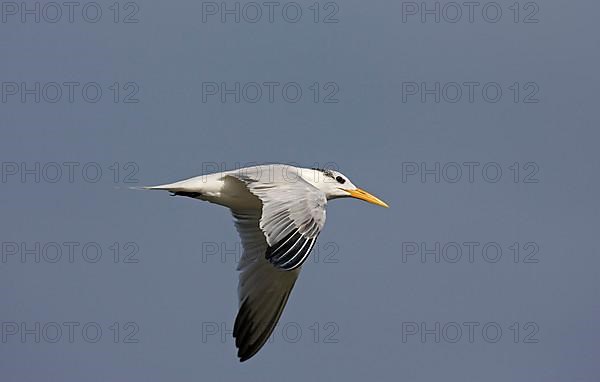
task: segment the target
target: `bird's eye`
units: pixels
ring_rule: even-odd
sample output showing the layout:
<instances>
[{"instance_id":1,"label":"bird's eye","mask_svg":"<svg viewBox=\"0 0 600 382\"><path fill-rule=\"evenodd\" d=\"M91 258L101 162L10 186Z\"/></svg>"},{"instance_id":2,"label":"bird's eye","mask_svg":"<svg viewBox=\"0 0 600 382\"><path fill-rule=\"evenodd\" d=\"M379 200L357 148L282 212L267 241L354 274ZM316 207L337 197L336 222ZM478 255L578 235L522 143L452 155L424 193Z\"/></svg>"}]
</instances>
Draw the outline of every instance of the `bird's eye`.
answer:
<instances>
[{"instance_id":1,"label":"bird's eye","mask_svg":"<svg viewBox=\"0 0 600 382\"><path fill-rule=\"evenodd\" d=\"M345 183L345 179L343 177L339 176L338 177L337 175L336 180L341 184Z\"/></svg>"}]
</instances>

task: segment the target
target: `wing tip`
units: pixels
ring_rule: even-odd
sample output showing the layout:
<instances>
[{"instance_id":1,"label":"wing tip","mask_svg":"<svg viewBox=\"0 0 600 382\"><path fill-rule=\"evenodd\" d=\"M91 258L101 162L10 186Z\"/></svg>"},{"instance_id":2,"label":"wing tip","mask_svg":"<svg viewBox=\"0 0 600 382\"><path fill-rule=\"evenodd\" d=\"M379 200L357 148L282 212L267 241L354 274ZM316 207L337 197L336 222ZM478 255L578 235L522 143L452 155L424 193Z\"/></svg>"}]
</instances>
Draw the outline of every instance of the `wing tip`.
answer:
<instances>
[{"instance_id":1,"label":"wing tip","mask_svg":"<svg viewBox=\"0 0 600 382\"><path fill-rule=\"evenodd\" d=\"M237 355L240 363L244 362L248 360L253 357L257 353L259 349L254 350L250 350L250 348L245 349L239 348L238 351Z\"/></svg>"},{"instance_id":2,"label":"wing tip","mask_svg":"<svg viewBox=\"0 0 600 382\"><path fill-rule=\"evenodd\" d=\"M244 299L241 305L234 324L233 336L235 339L235 344L238 349L237 355L240 362L244 362L256 355L259 351L266 343L272 334L280 318L289 297L291 289L285 292L280 298L276 306L273 317L263 327L257 338L252 341L251 338L257 328L254 325L251 317L252 313L251 303L248 298Z\"/></svg>"},{"instance_id":3,"label":"wing tip","mask_svg":"<svg viewBox=\"0 0 600 382\"><path fill-rule=\"evenodd\" d=\"M238 350L237 355L240 362L244 362L253 357L264 344L257 346L257 342L250 342L248 336L251 335L254 329L252 321L250 317L251 313L250 304L247 297L241 305L234 324L233 337L235 340L235 344Z\"/></svg>"}]
</instances>

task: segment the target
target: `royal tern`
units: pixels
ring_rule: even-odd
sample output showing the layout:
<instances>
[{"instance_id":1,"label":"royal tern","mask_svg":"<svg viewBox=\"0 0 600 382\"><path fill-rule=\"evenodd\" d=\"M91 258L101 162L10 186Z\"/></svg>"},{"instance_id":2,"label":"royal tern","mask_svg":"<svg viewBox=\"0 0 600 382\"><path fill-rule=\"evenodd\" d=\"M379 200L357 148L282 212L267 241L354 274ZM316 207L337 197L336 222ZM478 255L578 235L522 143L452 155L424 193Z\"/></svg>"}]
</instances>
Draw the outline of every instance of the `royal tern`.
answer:
<instances>
[{"instance_id":1,"label":"royal tern","mask_svg":"<svg viewBox=\"0 0 600 382\"><path fill-rule=\"evenodd\" d=\"M195 177L169 184L147 187L143 189L171 191L172 195L189 197L225 206L231 210L237 230L241 238L243 253L237 268L240 272L238 289L239 309L235 320L233 334L241 363L249 359L261 349L273 331L280 317L303 264L312 249L325 222L327 201L335 198L352 197L388 208L386 203L354 185L345 175L333 170L310 169L278 164L272 164L245 168Z\"/></svg>"}]
</instances>

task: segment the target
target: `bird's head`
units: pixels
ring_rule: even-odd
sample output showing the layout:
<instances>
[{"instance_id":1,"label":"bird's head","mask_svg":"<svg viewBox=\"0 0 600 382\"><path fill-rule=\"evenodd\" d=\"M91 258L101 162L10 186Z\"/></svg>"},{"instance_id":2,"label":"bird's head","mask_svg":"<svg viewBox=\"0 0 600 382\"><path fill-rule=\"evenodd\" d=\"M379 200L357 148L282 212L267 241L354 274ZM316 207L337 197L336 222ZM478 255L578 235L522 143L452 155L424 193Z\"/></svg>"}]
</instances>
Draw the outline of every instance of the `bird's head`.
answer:
<instances>
[{"instance_id":1,"label":"bird's head","mask_svg":"<svg viewBox=\"0 0 600 382\"><path fill-rule=\"evenodd\" d=\"M315 172L308 177L303 174L303 178L308 181L326 194L327 199L331 199L347 197L351 197L363 200L373 204L389 208L387 204L373 195L357 187L350 181L348 177L337 171L331 170L311 169Z\"/></svg>"}]
</instances>

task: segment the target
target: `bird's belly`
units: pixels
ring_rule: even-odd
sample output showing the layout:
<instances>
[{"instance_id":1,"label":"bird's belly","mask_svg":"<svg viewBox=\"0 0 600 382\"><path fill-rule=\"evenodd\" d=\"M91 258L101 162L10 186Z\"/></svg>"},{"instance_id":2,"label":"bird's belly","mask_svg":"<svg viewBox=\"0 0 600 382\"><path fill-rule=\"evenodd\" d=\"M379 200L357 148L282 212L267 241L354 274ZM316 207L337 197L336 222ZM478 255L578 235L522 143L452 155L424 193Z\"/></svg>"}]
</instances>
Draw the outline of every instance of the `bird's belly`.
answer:
<instances>
[{"instance_id":1,"label":"bird's belly","mask_svg":"<svg viewBox=\"0 0 600 382\"><path fill-rule=\"evenodd\" d=\"M229 177L222 181L218 191L214 192L209 192L203 195L203 199L213 203L222 205L235 210L259 210L262 208L262 204L256 196L249 192L246 186L240 181L231 177Z\"/></svg>"}]
</instances>

